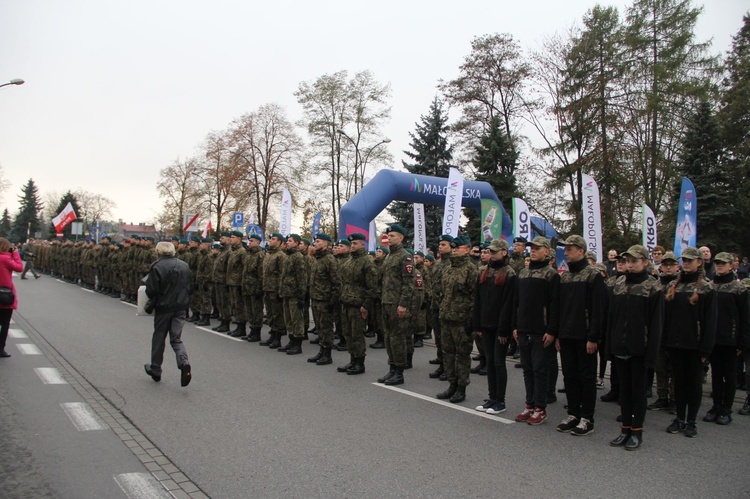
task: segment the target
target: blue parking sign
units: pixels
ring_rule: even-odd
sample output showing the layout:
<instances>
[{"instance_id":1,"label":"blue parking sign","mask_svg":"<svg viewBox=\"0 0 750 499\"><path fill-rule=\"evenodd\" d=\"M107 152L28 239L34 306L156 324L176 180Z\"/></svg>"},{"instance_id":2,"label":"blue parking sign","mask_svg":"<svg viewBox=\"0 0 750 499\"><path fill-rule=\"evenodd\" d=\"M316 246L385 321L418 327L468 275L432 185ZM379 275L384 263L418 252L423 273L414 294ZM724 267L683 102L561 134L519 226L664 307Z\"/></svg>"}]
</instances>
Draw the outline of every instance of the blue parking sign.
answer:
<instances>
[{"instance_id":1,"label":"blue parking sign","mask_svg":"<svg viewBox=\"0 0 750 499\"><path fill-rule=\"evenodd\" d=\"M232 226L236 228L244 226L244 213L240 212L234 212L233 215L233 221Z\"/></svg>"}]
</instances>

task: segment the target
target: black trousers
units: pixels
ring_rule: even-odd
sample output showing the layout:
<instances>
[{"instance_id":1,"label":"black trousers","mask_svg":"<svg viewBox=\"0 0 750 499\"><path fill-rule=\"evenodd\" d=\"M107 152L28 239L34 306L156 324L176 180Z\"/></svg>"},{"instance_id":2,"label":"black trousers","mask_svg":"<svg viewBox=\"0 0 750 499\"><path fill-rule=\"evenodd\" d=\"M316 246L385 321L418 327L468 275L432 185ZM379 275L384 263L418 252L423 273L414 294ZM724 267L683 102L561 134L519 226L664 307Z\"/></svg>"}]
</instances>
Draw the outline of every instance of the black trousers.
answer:
<instances>
[{"instance_id":1,"label":"black trousers","mask_svg":"<svg viewBox=\"0 0 750 499\"><path fill-rule=\"evenodd\" d=\"M737 382L736 368L737 358L736 352L738 348L731 346L719 345L715 345L711 354L712 388L714 406L722 410L731 411L735 395Z\"/></svg>"},{"instance_id":2,"label":"black trousers","mask_svg":"<svg viewBox=\"0 0 750 499\"><path fill-rule=\"evenodd\" d=\"M506 364L506 357L509 345L508 343L502 345L498 340L498 334L496 328L481 328L482 335L481 338L485 353L488 385L489 393L489 399L499 402L505 403L508 376Z\"/></svg>"},{"instance_id":3,"label":"black trousers","mask_svg":"<svg viewBox=\"0 0 750 499\"><path fill-rule=\"evenodd\" d=\"M162 365L165 348L166 337L169 336L171 346L175 353L178 368L189 365L189 361L185 347L181 339L182 330L187 318L186 310L176 312L166 313L154 315L154 330L152 338L151 361L151 369L154 374L158 376L162 375Z\"/></svg>"},{"instance_id":4,"label":"black trousers","mask_svg":"<svg viewBox=\"0 0 750 499\"><path fill-rule=\"evenodd\" d=\"M12 307L7 309L0 309L0 351L4 351L5 349L8 334L10 322L12 315L13 311Z\"/></svg>"},{"instance_id":5,"label":"black trousers","mask_svg":"<svg viewBox=\"0 0 750 499\"><path fill-rule=\"evenodd\" d=\"M555 372L555 383L557 378L557 354L553 344L546 348L543 345L543 335L535 334L526 334L518 332L518 346L520 350L526 396L525 399L526 405L542 409L546 409L550 385L550 372L553 368ZM553 394L555 387L554 382L551 387Z\"/></svg>"},{"instance_id":6,"label":"black trousers","mask_svg":"<svg viewBox=\"0 0 750 499\"><path fill-rule=\"evenodd\" d=\"M647 407L646 386L647 371L644 357L632 357L627 360L614 357L613 364L617 366L617 371L620 377L619 393L619 397L622 419L622 426L637 429L642 429L644 422Z\"/></svg>"},{"instance_id":7,"label":"black trousers","mask_svg":"<svg viewBox=\"0 0 750 499\"><path fill-rule=\"evenodd\" d=\"M667 350L674 378L676 410L677 418L683 421L695 422L701 404L702 392L703 365L700 352L696 350L689 350L671 348Z\"/></svg>"},{"instance_id":8,"label":"black trousers","mask_svg":"<svg viewBox=\"0 0 750 499\"><path fill-rule=\"evenodd\" d=\"M596 390L597 358L596 354L588 354L586 350L587 340L560 339L560 355L562 364L563 378L568 404L568 414L594 422L594 415L596 400Z\"/></svg>"}]
</instances>

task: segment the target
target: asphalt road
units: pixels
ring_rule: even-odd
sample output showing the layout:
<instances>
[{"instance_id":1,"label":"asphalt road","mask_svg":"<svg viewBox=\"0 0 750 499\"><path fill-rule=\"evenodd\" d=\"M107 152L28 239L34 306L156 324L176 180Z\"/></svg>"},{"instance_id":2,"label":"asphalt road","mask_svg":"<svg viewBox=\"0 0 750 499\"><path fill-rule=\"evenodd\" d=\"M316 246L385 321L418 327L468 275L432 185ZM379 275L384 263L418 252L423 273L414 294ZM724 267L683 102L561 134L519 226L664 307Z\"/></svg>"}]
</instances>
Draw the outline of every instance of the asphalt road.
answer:
<instances>
[{"instance_id":1,"label":"asphalt road","mask_svg":"<svg viewBox=\"0 0 750 499\"><path fill-rule=\"evenodd\" d=\"M426 362L436 354L431 346L416 350L415 368L406 372L406 383L393 391L373 382L387 371L385 350L368 350L365 375L347 376L334 369L348 361L348 354L334 351L334 365L319 367L305 361L318 350L305 342L302 356L290 356L188 325L182 333L193 368L193 382L181 389L174 357L168 347L162 382L154 383L142 370L148 360L152 319L136 316L134 307L46 276L37 281L16 281L22 307L14 314L17 326L29 333L30 340L64 364L102 399L102 407L122 416L123 424L130 423L171 466L202 493L213 498L283 497L603 497L750 497L750 478L748 469L750 417L736 416L729 427L699 422L699 437L692 439L664 432L672 417L663 412L648 412L643 447L635 453L607 446L619 432L617 404L597 403L596 432L583 438L559 433L553 429L565 416L563 396L549 407L549 423L536 427L511 422L523 406L522 372L509 366L508 411L497 418L472 411L486 396L486 378L472 375L467 401L457 407L433 399L446 385L427 376L434 368ZM24 474L2 466L3 477L40 491L34 497L76 497L59 483L63 475L73 485L80 475L111 485L113 475L151 468L123 442L121 432L105 430L110 438L100 451L89 450L86 442L67 443L58 435L38 439L32 446L28 436L44 423L27 417L43 393L23 390L39 378L14 344L22 340L8 340L12 358L0 362L0 421L11 441L18 436L19 442L8 447L12 455L38 463ZM67 448L75 455L90 453L94 465L72 467L54 458ZM162 485L172 483L157 470ZM704 399L703 415L710 401Z\"/></svg>"}]
</instances>

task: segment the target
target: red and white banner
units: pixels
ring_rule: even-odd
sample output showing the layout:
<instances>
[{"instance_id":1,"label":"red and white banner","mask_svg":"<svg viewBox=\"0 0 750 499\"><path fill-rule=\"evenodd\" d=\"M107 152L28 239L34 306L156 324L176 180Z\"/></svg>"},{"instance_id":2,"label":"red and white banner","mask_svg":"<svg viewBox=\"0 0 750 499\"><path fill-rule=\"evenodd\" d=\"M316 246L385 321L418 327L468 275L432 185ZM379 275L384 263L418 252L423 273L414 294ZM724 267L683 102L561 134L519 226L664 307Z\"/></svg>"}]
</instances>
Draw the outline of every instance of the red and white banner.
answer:
<instances>
[{"instance_id":1,"label":"red and white banner","mask_svg":"<svg viewBox=\"0 0 750 499\"><path fill-rule=\"evenodd\" d=\"M202 233L202 238L207 238L209 234L212 229L212 224L210 218L207 224Z\"/></svg>"},{"instance_id":2,"label":"red and white banner","mask_svg":"<svg viewBox=\"0 0 750 499\"><path fill-rule=\"evenodd\" d=\"M69 201L60 214L53 218L52 222L57 232L62 232L65 227L70 223L76 220L77 218L71 203Z\"/></svg>"}]
</instances>

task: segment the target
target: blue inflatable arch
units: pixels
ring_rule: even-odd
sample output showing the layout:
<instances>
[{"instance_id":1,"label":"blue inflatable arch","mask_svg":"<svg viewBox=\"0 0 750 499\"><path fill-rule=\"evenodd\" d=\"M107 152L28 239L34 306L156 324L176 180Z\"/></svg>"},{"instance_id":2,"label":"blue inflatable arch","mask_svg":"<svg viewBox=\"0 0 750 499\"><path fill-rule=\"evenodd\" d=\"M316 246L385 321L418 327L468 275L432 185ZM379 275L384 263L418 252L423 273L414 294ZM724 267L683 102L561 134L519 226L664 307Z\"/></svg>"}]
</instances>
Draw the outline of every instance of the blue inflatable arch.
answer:
<instances>
[{"instance_id":1,"label":"blue inflatable arch","mask_svg":"<svg viewBox=\"0 0 750 499\"><path fill-rule=\"evenodd\" d=\"M447 178L411 174L389 170L381 170L340 209L339 237L345 237L357 231L369 237L369 223L394 200L443 206L445 202L445 192L448 182ZM462 206L474 208L481 213L481 199L493 199L503 206L489 183L476 181L465 181ZM510 217L502 208L502 236L505 240L511 236L513 227Z\"/></svg>"}]
</instances>

